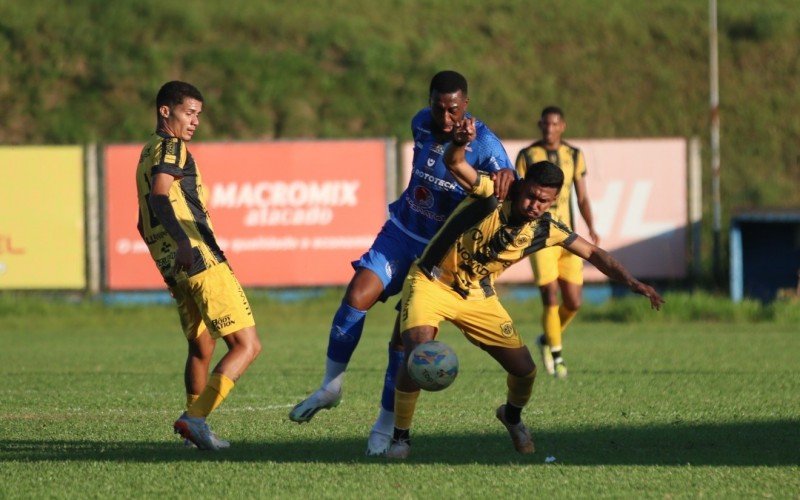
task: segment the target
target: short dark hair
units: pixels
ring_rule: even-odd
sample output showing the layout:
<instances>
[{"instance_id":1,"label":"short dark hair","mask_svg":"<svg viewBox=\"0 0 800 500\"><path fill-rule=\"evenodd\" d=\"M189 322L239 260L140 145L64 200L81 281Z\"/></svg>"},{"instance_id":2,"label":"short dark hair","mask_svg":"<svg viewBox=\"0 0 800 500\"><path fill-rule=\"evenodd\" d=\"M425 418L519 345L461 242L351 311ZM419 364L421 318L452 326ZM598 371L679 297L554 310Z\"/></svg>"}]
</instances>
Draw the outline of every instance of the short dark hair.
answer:
<instances>
[{"instance_id":1,"label":"short dark hair","mask_svg":"<svg viewBox=\"0 0 800 500\"><path fill-rule=\"evenodd\" d=\"M552 105L544 108L541 113L540 117L543 118L550 114L555 114L564 119L564 113L561 108L557 106Z\"/></svg>"},{"instance_id":2,"label":"short dark hair","mask_svg":"<svg viewBox=\"0 0 800 500\"><path fill-rule=\"evenodd\" d=\"M524 182L529 182L544 187L552 187L556 188L560 191L564 182L564 175L562 170L557 166L551 162L547 161L541 161L533 164L528 167L524 178Z\"/></svg>"},{"instance_id":3,"label":"short dark hair","mask_svg":"<svg viewBox=\"0 0 800 500\"><path fill-rule=\"evenodd\" d=\"M437 73L432 79L430 84L429 95L432 95L434 91L440 94L449 94L454 93L460 90L465 96L468 92L468 87L466 78L458 72L450 70L445 70Z\"/></svg>"},{"instance_id":4,"label":"short dark hair","mask_svg":"<svg viewBox=\"0 0 800 500\"><path fill-rule=\"evenodd\" d=\"M199 90L191 84L180 81L171 81L164 84L160 89L156 98L156 110L165 105L171 108L183 102L184 98L192 98L203 103L203 97Z\"/></svg>"}]
</instances>

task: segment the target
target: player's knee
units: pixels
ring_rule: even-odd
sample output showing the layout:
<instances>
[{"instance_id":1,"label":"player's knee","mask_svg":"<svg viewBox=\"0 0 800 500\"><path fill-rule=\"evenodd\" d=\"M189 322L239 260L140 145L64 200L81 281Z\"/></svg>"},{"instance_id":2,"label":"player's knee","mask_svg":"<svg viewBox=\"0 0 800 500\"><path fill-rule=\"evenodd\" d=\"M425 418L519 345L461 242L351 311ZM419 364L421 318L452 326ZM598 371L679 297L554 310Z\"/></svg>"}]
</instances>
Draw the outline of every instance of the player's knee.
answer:
<instances>
[{"instance_id":1,"label":"player's knee","mask_svg":"<svg viewBox=\"0 0 800 500\"><path fill-rule=\"evenodd\" d=\"M348 289L345 297L345 301L349 306L361 311L365 311L371 308L377 300L378 296L371 290L360 287L352 287Z\"/></svg>"}]
</instances>

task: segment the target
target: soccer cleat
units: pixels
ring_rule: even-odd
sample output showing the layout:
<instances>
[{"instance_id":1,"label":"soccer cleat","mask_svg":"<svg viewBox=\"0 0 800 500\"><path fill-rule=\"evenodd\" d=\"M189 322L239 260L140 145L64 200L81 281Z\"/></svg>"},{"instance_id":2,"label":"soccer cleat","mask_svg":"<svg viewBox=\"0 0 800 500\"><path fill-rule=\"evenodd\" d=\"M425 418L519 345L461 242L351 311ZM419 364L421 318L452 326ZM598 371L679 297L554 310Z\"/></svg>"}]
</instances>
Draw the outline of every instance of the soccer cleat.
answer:
<instances>
[{"instance_id":1,"label":"soccer cleat","mask_svg":"<svg viewBox=\"0 0 800 500\"><path fill-rule=\"evenodd\" d=\"M289 414L289 419L295 422L300 423L309 422L317 412L323 409L330 409L339 405L341 400L341 392L335 394L323 389L319 389L307 398L296 405Z\"/></svg>"},{"instance_id":2,"label":"soccer cleat","mask_svg":"<svg viewBox=\"0 0 800 500\"><path fill-rule=\"evenodd\" d=\"M496 409L496 418L505 426L509 433L516 451L522 454L529 454L535 451L534 443L530 433L526 427L521 421L516 424L512 424L508 423L505 417L505 413L506 405L504 404Z\"/></svg>"},{"instance_id":3,"label":"soccer cleat","mask_svg":"<svg viewBox=\"0 0 800 500\"><path fill-rule=\"evenodd\" d=\"M545 343L544 334L542 334L536 338L536 343L539 348L541 355L543 364L545 369L549 375L554 375L555 371L554 362L551 351L549 346Z\"/></svg>"},{"instance_id":4,"label":"soccer cleat","mask_svg":"<svg viewBox=\"0 0 800 500\"><path fill-rule=\"evenodd\" d=\"M562 361L556 362L554 368L554 374L557 379L563 379L567 378L568 374L567 368L565 364L562 359Z\"/></svg>"},{"instance_id":5,"label":"soccer cleat","mask_svg":"<svg viewBox=\"0 0 800 500\"><path fill-rule=\"evenodd\" d=\"M410 454L410 440L404 439L399 440L392 440L391 445L385 453L385 457L392 459L406 459Z\"/></svg>"},{"instance_id":6,"label":"soccer cleat","mask_svg":"<svg viewBox=\"0 0 800 500\"><path fill-rule=\"evenodd\" d=\"M384 433L374 429L370 433L368 440L368 445L366 453L367 456L382 456L386 455L387 451L390 447L392 443L392 433Z\"/></svg>"},{"instance_id":7,"label":"soccer cleat","mask_svg":"<svg viewBox=\"0 0 800 500\"><path fill-rule=\"evenodd\" d=\"M210 431L212 438L218 445L218 449L225 449L230 448L230 442L221 438L212 431L208 425L209 433ZM189 439L184 439L184 446L188 448L196 448L195 444Z\"/></svg>"},{"instance_id":8,"label":"soccer cleat","mask_svg":"<svg viewBox=\"0 0 800 500\"><path fill-rule=\"evenodd\" d=\"M173 425L174 432L179 434L185 439L191 441L199 450L212 450L214 451L231 446L228 442L220 439L211 432L204 418L196 417L190 417L184 412Z\"/></svg>"}]
</instances>

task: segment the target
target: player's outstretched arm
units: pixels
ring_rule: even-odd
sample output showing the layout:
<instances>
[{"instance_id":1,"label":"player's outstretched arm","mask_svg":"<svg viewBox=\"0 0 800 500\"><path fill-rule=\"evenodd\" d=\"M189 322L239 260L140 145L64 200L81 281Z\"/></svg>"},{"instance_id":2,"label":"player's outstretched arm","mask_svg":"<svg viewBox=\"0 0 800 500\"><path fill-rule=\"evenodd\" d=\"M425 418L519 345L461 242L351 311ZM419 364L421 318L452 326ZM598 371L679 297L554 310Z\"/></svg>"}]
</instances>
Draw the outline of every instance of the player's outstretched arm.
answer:
<instances>
[{"instance_id":1,"label":"player's outstretched arm","mask_svg":"<svg viewBox=\"0 0 800 500\"><path fill-rule=\"evenodd\" d=\"M591 263L604 274L613 280L625 284L633 292L646 296L650 301L652 308L659 310L661 306L665 301L652 287L641 282L632 276L624 266L611 256L608 252L578 236L575 240L565 247L572 253L581 257Z\"/></svg>"},{"instance_id":2,"label":"player's outstretched arm","mask_svg":"<svg viewBox=\"0 0 800 500\"><path fill-rule=\"evenodd\" d=\"M479 177L478 171L466 161L466 147L469 142L475 139L476 135L475 122L475 118L469 118L462 121L458 126L454 127L453 133L453 137L444 154L444 163L461 187L466 190L470 190L477 184Z\"/></svg>"}]
</instances>

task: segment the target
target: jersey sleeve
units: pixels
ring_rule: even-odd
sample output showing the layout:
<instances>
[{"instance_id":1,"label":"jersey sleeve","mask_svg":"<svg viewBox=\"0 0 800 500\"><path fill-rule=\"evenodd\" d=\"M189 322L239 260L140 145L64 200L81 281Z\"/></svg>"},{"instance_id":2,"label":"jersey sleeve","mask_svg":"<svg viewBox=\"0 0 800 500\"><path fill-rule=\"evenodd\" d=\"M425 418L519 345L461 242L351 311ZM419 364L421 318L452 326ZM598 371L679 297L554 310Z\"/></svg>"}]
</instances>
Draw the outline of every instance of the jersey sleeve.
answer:
<instances>
[{"instance_id":1,"label":"jersey sleeve","mask_svg":"<svg viewBox=\"0 0 800 500\"><path fill-rule=\"evenodd\" d=\"M574 174L574 180L578 180L584 177L587 173L586 165L584 155L581 150L577 150L575 157Z\"/></svg>"},{"instance_id":2,"label":"jersey sleeve","mask_svg":"<svg viewBox=\"0 0 800 500\"><path fill-rule=\"evenodd\" d=\"M527 156L525 153L525 149L519 151L515 163L516 170L519 178L524 178L528 167Z\"/></svg>"},{"instance_id":3,"label":"jersey sleeve","mask_svg":"<svg viewBox=\"0 0 800 500\"><path fill-rule=\"evenodd\" d=\"M183 141L177 138L174 137L170 138L164 138L156 147L153 156L153 165L151 171L152 176L161 173L165 173L174 177L179 178L184 177L183 167L185 166L187 157L186 147Z\"/></svg>"},{"instance_id":4,"label":"jersey sleeve","mask_svg":"<svg viewBox=\"0 0 800 500\"><path fill-rule=\"evenodd\" d=\"M548 221L550 225L550 231L545 246L549 247L556 245L567 246L575 240L578 235L571 230L568 226L556 218L548 217Z\"/></svg>"},{"instance_id":5,"label":"jersey sleeve","mask_svg":"<svg viewBox=\"0 0 800 500\"><path fill-rule=\"evenodd\" d=\"M478 163L474 165L476 169L488 172L496 172L504 168L513 169L514 168L500 140L483 124L478 140L472 142L470 145L475 151L478 157Z\"/></svg>"},{"instance_id":6,"label":"jersey sleeve","mask_svg":"<svg viewBox=\"0 0 800 500\"><path fill-rule=\"evenodd\" d=\"M470 192L471 195L475 197L484 198L494 195L494 183L491 179L489 175L483 173L479 173L478 181L476 185L474 186Z\"/></svg>"}]
</instances>

